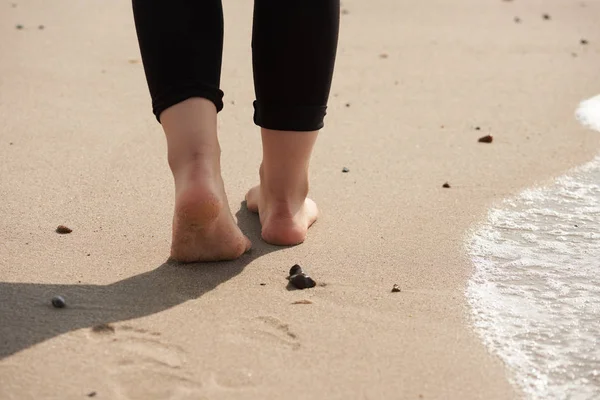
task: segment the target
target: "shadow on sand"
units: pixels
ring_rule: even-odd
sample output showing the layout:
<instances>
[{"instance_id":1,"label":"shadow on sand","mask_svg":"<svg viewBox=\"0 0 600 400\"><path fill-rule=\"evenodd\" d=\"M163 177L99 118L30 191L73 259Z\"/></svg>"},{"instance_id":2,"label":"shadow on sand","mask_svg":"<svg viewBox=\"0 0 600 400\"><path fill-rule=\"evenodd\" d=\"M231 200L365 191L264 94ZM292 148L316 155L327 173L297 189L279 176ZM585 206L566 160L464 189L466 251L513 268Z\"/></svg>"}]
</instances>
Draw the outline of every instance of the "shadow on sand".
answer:
<instances>
[{"instance_id":1,"label":"shadow on sand","mask_svg":"<svg viewBox=\"0 0 600 400\"><path fill-rule=\"evenodd\" d=\"M106 323L110 323L137 318L157 313L201 296L240 273L252 260L282 248L269 245L260 240L260 224L257 216L249 212L243 203L236 214L240 228L253 242L253 249L236 261L228 262L193 264L181 264L169 261L150 271L107 285L77 285L14 283L0 282L0 360L36 344L67 332ZM67 302L67 307L63 309L54 309L50 304L50 299L57 295L63 296Z\"/></svg>"}]
</instances>

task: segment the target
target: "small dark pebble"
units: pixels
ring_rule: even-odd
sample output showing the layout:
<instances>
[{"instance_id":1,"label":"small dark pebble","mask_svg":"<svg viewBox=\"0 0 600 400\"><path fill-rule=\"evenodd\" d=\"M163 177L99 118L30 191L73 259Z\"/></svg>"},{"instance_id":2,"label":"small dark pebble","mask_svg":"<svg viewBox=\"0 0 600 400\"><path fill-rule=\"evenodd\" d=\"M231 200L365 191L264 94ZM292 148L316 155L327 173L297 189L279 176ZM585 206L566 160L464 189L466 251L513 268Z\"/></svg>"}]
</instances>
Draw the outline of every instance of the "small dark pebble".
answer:
<instances>
[{"instance_id":1,"label":"small dark pebble","mask_svg":"<svg viewBox=\"0 0 600 400\"><path fill-rule=\"evenodd\" d=\"M492 143L493 141L493 136L491 135L487 135L478 139L478 142L483 143Z\"/></svg>"},{"instance_id":2,"label":"small dark pebble","mask_svg":"<svg viewBox=\"0 0 600 400\"><path fill-rule=\"evenodd\" d=\"M42 30L43 29L46 27L44 25L40 25L39 27L38 25L38 29Z\"/></svg>"},{"instance_id":3,"label":"small dark pebble","mask_svg":"<svg viewBox=\"0 0 600 400\"><path fill-rule=\"evenodd\" d=\"M71 229L64 225L60 225L56 228L56 232L60 234L67 234L72 232L72 229Z\"/></svg>"},{"instance_id":4,"label":"small dark pebble","mask_svg":"<svg viewBox=\"0 0 600 400\"><path fill-rule=\"evenodd\" d=\"M515 23L520 23L521 21L522 20L518 17L515 17L514 20Z\"/></svg>"},{"instance_id":5,"label":"small dark pebble","mask_svg":"<svg viewBox=\"0 0 600 400\"><path fill-rule=\"evenodd\" d=\"M289 280L292 285L297 288L300 289L312 288L312 287L316 286L316 283L311 277L304 273L300 265L296 264L292 266L289 272Z\"/></svg>"},{"instance_id":6,"label":"small dark pebble","mask_svg":"<svg viewBox=\"0 0 600 400\"><path fill-rule=\"evenodd\" d=\"M87 256L90 256L92 254L88 253Z\"/></svg>"},{"instance_id":7,"label":"small dark pebble","mask_svg":"<svg viewBox=\"0 0 600 400\"><path fill-rule=\"evenodd\" d=\"M400 287L396 284L394 284L392 289L391 291L392 293L401 292L401 291Z\"/></svg>"},{"instance_id":8,"label":"small dark pebble","mask_svg":"<svg viewBox=\"0 0 600 400\"><path fill-rule=\"evenodd\" d=\"M91 328L92 332L97 333L114 333L115 330L114 327L109 324L105 323L97 325L96 325Z\"/></svg>"},{"instance_id":9,"label":"small dark pebble","mask_svg":"<svg viewBox=\"0 0 600 400\"><path fill-rule=\"evenodd\" d=\"M445 188L449 188L451 187L449 183L447 182L443 184L442 187Z\"/></svg>"},{"instance_id":10,"label":"small dark pebble","mask_svg":"<svg viewBox=\"0 0 600 400\"><path fill-rule=\"evenodd\" d=\"M347 167L343 167L342 172L344 173L348 173L350 171Z\"/></svg>"},{"instance_id":11,"label":"small dark pebble","mask_svg":"<svg viewBox=\"0 0 600 400\"><path fill-rule=\"evenodd\" d=\"M578 227L577 223L576 225L575 223L574 227Z\"/></svg>"},{"instance_id":12,"label":"small dark pebble","mask_svg":"<svg viewBox=\"0 0 600 400\"><path fill-rule=\"evenodd\" d=\"M580 44L585 45L587 45L589 43L588 40L584 39L581 39L580 42Z\"/></svg>"},{"instance_id":13,"label":"small dark pebble","mask_svg":"<svg viewBox=\"0 0 600 400\"><path fill-rule=\"evenodd\" d=\"M551 18L552 17L548 14L543 14L542 16L544 20L550 20Z\"/></svg>"},{"instance_id":14,"label":"small dark pebble","mask_svg":"<svg viewBox=\"0 0 600 400\"><path fill-rule=\"evenodd\" d=\"M346 107L350 107L350 103L346 103L345 107L346 105Z\"/></svg>"},{"instance_id":15,"label":"small dark pebble","mask_svg":"<svg viewBox=\"0 0 600 400\"><path fill-rule=\"evenodd\" d=\"M56 296L52 298L51 302L54 308L64 308L66 305L65 299L61 296Z\"/></svg>"},{"instance_id":16,"label":"small dark pebble","mask_svg":"<svg viewBox=\"0 0 600 400\"><path fill-rule=\"evenodd\" d=\"M261 286L265 286L267 284L265 283L260 283Z\"/></svg>"},{"instance_id":17,"label":"small dark pebble","mask_svg":"<svg viewBox=\"0 0 600 400\"><path fill-rule=\"evenodd\" d=\"M16 29L20 30L24 28L24 26L20 24L18 24L17 26L16 24Z\"/></svg>"},{"instance_id":18,"label":"small dark pebble","mask_svg":"<svg viewBox=\"0 0 600 400\"><path fill-rule=\"evenodd\" d=\"M477 127L476 125L475 130L479 130L478 131L481 129L478 125Z\"/></svg>"},{"instance_id":19,"label":"small dark pebble","mask_svg":"<svg viewBox=\"0 0 600 400\"><path fill-rule=\"evenodd\" d=\"M295 287L299 289L303 289L315 287L316 286L316 282L309 276L304 273L300 273L294 275L289 278L291 284Z\"/></svg>"},{"instance_id":20,"label":"small dark pebble","mask_svg":"<svg viewBox=\"0 0 600 400\"><path fill-rule=\"evenodd\" d=\"M13 145L13 142L9 142L9 145Z\"/></svg>"},{"instance_id":21,"label":"small dark pebble","mask_svg":"<svg viewBox=\"0 0 600 400\"><path fill-rule=\"evenodd\" d=\"M95 397L97 393L94 391L91 392L86 395L89 397Z\"/></svg>"},{"instance_id":22,"label":"small dark pebble","mask_svg":"<svg viewBox=\"0 0 600 400\"><path fill-rule=\"evenodd\" d=\"M289 272L289 275L290 277L294 275L302 273L302 269L300 265L298 264L294 264L296 265L292 266Z\"/></svg>"},{"instance_id":23,"label":"small dark pebble","mask_svg":"<svg viewBox=\"0 0 600 400\"><path fill-rule=\"evenodd\" d=\"M342 15L345 15L349 14L349 11L346 9L342 9L341 12Z\"/></svg>"}]
</instances>

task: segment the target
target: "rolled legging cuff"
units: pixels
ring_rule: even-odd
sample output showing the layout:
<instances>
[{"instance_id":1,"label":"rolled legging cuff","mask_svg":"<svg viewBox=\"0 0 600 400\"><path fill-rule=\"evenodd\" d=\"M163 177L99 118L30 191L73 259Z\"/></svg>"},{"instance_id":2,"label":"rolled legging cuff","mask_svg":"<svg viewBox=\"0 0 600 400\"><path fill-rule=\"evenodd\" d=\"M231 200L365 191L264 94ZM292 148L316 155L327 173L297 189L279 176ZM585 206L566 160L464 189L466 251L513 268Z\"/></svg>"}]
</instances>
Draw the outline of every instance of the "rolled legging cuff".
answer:
<instances>
[{"instance_id":1,"label":"rolled legging cuff","mask_svg":"<svg viewBox=\"0 0 600 400\"><path fill-rule=\"evenodd\" d=\"M254 100L254 123L257 125L267 129L289 131L315 131L324 127L324 118L326 114L327 106L285 106L269 104L262 104Z\"/></svg>"},{"instance_id":2,"label":"rolled legging cuff","mask_svg":"<svg viewBox=\"0 0 600 400\"><path fill-rule=\"evenodd\" d=\"M197 97L201 97L213 102L218 112L220 112L223 108L223 97L224 93L219 89L200 84L183 87L173 87L153 99L153 112L160 123L160 115L163 111L172 106L190 98Z\"/></svg>"}]
</instances>

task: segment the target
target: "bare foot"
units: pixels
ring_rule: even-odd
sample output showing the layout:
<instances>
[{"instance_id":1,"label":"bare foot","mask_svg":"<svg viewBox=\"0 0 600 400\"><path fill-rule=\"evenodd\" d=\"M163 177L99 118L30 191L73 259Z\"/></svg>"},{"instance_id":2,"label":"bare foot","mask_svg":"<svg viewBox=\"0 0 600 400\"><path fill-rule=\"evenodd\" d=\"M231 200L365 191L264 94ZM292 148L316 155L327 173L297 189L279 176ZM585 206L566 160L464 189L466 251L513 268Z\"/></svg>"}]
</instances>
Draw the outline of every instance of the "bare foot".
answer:
<instances>
[{"instance_id":1,"label":"bare foot","mask_svg":"<svg viewBox=\"0 0 600 400\"><path fill-rule=\"evenodd\" d=\"M275 201L263 192L260 185L251 189L246 196L247 208L251 211L259 213L259 216L262 227L262 238L268 243L276 245L294 245L299 244L305 241L308 229L317 220L318 214L318 209L316 203L312 200L308 198L299 198L294 201Z\"/></svg>"},{"instance_id":2,"label":"bare foot","mask_svg":"<svg viewBox=\"0 0 600 400\"><path fill-rule=\"evenodd\" d=\"M232 260L237 258L250 249L251 245L250 241L245 237L236 224L229 208L222 181L218 178L202 177L188 171L187 176L175 176L176 188L176 197L172 239L171 258L181 262L200 262L209 261Z\"/></svg>"},{"instance_id":3,"label":"bare foot","mask_svg":"<svg viewBox=\"0 0 600 400\"><path fill-rule=\"evenodd\" d=\"M167 109L161 113L160 120L166 135L168 148L168 161L175 180L175 207L172 236L171 258L181 262L193 262L231 260L236 259L251 247L250 241L244 236L235 222L229 207L221 175L220 158L221 152L217 136L217 113L215 105L205 98L190 98Z\"/></svg>"},{"instance_id":4,"label":"bare foot","mask_svg":"<svg viewBox=\"0 0 600 400\"><path fill-rule=\"evenodd\" d=\"M318 216L318 210L315 202L307 198L309 190L309 162L312 150L318 135L318 131L305 132L301 131L280 131L262 128L261 132L263 148L263 158L259 171L260 185L253 188L246 194L247 209L259 213L262 229L262 237L266 242L277 245L296 245L305 241L308 229L316 220Z\"/></svg>"}]
</instances>

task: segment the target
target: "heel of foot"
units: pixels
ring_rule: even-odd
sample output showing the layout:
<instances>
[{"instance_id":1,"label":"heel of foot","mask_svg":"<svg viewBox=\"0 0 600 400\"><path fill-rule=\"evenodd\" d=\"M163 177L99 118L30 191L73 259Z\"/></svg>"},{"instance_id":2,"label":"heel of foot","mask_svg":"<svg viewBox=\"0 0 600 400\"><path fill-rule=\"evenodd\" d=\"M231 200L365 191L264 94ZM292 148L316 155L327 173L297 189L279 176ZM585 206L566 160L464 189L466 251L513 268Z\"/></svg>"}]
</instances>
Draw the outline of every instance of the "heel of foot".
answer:
<instances>
[{"instance_id":1,"label":"heel of foot","mask_svg":"<svg viewBox=\"0 0 600 400\"><path fill-rule=\"evenodd\" d=\"M266 242L274 245L287 246L297 245L302 243L306 240L307 232L307 228L302 227L290 221L272 221L269 223L265 223L262 232L262 237Z\"/></svg>"},{"instance_id":2,"label":"heel of foot","mask_svg":"<svg viewBox=\"0 0 600 400\"><path fill-rule=\"evenodd\" d=\"M209 224L217 219L223 209L223 204L215 195L188 192L178 198L176 204L175 217L179 222L184 224L188 227L201 228Z\"/></svg>"},{"instance_id":3,"label":"heel of foot","mask_svg":"<svg viewBox=\"0 0 600 400\"><path fill-rule=\"evenodd\" d=\"M196 190L177 193L175 212L173 223L173 232L171 250L171 259L181 262L196 262L230 260L236 259L244 253L250 246L249 242L235 224L225 201L212 194Z\"/></svg>"}]
</instances>

